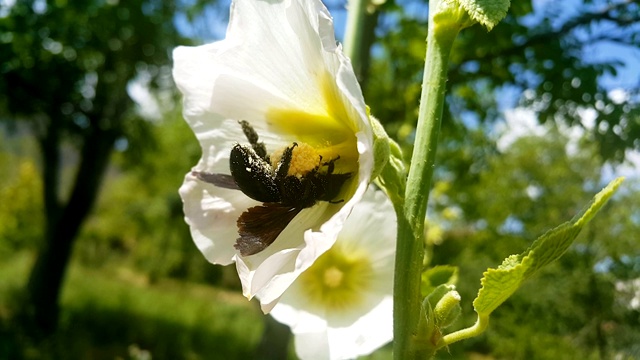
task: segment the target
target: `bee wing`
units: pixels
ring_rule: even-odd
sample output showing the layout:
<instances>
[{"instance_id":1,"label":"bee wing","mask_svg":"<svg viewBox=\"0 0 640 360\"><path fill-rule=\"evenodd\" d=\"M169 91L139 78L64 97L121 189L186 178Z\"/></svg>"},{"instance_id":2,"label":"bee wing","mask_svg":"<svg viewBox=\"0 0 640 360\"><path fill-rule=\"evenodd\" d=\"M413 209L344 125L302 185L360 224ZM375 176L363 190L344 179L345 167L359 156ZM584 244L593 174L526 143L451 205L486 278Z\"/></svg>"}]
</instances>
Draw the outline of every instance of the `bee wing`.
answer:
<instances>
[{"instance_id":1,"label":"bee wing","mask_svg":"<svg viewBox=\"0 0 640 360\"><path fill-rule=\"evenodd\" d=\"M234 247L239 250L242 256L247 256L255 254L263 250L274 242L275 240L284 229L303 208L288 206L276 203L264 203L263 205L251 207L241 214L237 221L239 236Z\"/></svg>"},{"instance_id":2,"label":"bee wing","mask_svg":"<svg viewBox=\"0 0 640 360\"><path fill-rule=\"evenodd\" d=\"M195 176L200 180L214 185L219 187L236 190L240 189L231 175L222 174L218 174L203 172L192 171L191 174Z\"/></svg>"}]
</instances>

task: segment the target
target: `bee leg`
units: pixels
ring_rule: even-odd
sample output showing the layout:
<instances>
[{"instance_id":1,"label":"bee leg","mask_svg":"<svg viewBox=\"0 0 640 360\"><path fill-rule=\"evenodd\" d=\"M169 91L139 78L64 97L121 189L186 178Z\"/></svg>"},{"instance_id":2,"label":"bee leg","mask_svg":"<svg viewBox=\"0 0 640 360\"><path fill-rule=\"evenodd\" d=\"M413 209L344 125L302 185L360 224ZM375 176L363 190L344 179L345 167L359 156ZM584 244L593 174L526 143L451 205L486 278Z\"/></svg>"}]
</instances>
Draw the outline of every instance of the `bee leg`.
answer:
<instances>
[{"instance_id":1,"label":"bee leg","mask_svg":"<svg viewBox=\"0 0 640 360\"><path fill-rule=\"evenodd\" d=\"M259 137L255 129L251 126L249 122L245 120L240 120L239 123L241 125L243 132L251 145L256 154L268 163L270 163L270 159L267 153L265 144L263 142L259 142Z\"/></svg>"},{"instance_id":2,"label":"bee leg","mask_svg":"<svg viewBox=\"0 0 640 360\"><path fill-rule=\"evenodd\" d=\"M335 164L334 166L335 161L339 160L340 158L339 154L336 158L330 160L330 161L322 163L323 166L327 166L327 174L331 174L333 173L335 169ZM321 156L321 160L322 162L322 158Z\"/></svg>"},{"instance_id":3,"label":"bee leg","mask_svg":"<svg viewBox=\"0 0 640 360\"><path fill-rule=\"evenodd\" d=\"M284 179L288 174L289 169L292 159L293 149L299 145L295 141L290 147L286 147L278 163L275 176L279 179Z\"/></svg>"}]
</instances>

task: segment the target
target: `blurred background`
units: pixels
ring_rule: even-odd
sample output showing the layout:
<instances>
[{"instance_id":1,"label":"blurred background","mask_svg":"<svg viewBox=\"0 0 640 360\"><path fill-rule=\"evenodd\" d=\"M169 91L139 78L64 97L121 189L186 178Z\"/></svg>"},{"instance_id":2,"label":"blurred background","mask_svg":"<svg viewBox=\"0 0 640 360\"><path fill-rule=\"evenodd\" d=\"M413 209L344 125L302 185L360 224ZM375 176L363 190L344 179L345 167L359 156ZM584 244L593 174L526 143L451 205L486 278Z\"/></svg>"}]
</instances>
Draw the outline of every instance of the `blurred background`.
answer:
<instances>
[{"instance_id":1,"label":"blurred background","mask_svg":"<svg viewBox=\"0 0 640 360\"><path fill-rule=\"evenodd\" d=\"M200 147L181 116L180 100L171 78L171 51L177 45L195 45L223 38L228 17L229 0L0 0L0 359L296 359L287 333L261 315L257 305L242 298L235 268L209 265L193 244L184 220L177 190L185 174L199 159ZM458 288L463 298L464 315L455 326L469 326L474 320L471 302L478 292L480 275L488 267L495 267L508 255L522 252L539 235L574 216L606 182L621 174L628 177L620 191L584 231L563 258L542 271L496 311L485 335L458 343L439 354L439 359L640 359L640 152L640 5L635 0L515 0L506 19L488 33L478 25L463 31L455 44L449 74L447 103L427 224L428 265L458 264ZM425 49L427 2L423 0L387 0L370 5L358 74L369 107L409 156L413 140ZM346 1L332 0L325 2L335 18L338 39L343 37ZM389 359L389 345L368 358Z\"/></svg>"}]
</instances>

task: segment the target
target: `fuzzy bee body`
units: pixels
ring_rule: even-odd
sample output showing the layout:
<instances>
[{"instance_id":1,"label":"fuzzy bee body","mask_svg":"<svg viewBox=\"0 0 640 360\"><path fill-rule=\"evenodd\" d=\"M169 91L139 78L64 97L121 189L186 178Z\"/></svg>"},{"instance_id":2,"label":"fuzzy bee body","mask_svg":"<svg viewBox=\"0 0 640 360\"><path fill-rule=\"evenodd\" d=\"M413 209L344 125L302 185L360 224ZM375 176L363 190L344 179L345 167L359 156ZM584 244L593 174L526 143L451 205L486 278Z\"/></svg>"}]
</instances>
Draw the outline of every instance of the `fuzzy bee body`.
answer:
<instances>
[{"instance_id":1,"label":"fuzzy bee body","mask_svg":"<svg viewBox=\"0 0 640 360\"><path fill-rule=\"evenodd\" d=\"M289 174L294 149L299 145L295 142L284 150L275 167L271 165L264 144L258 142L258 136L254 129L245 121L239 122L251 146L235 144L230 153L230 175L192 172L199 179L219 187L240 190L251 198L264 204L252 207L241 214L237 221L239 237L234 246L244 256L256 254L270 245L301 210L315 205L318 201L339 202L335 200L347 180L351 177L351 173L334 173L334 163L338 158L325 162L320 158L317 166L303 174L293 175Z\"/></svg>"}]
</instances>

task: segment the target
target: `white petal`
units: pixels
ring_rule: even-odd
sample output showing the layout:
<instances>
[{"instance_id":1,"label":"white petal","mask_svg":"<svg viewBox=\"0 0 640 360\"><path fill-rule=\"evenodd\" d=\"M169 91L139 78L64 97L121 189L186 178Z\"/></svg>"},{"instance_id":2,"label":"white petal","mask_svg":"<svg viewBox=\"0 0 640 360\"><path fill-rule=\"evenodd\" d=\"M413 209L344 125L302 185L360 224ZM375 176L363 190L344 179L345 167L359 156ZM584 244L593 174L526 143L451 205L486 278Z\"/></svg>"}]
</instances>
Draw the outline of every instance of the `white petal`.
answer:
<instances>
[{"instance_id":1,"label":"white petal","mask_svg":"<svg viewBox=\"0 0 640 360\"><path fill-rule=\"evenodd\" d=\"M298 356L303 360L350 359L369 354L393 339L393 305L392 294L388 293L382 296L368 294L364 304L348 312L342 312L338 314L316 314L304 310L304 299L299 298L293 299L288 295L290 291L294 292L294 284L270 313L276 320L290 326L295 338L295 345Z\"/></svg>"},{"instance_id":2,"label":"white petal","mask_svg":"<svg viewBox=\"0 0 640 360\"><path fill-rule=\"evenodd\" d=\"M296 353L301 360L327 360L331 359L329 340L325 331L320 332L301 332L297 334L294 340Z\"/></svg>"},{"instance_id":3,"label":"white petal","mask_svg":"<svg viewBox=\"0 0 640 360\"><path fill-rule=\"evenodd\" d=\"M296 353L300 359L307 360L326 360L330 359L330 346L327 331L327 323L323 318L288 305L279 303L271 314L276 320L289 326L295 336L295 343Z\"/></svg>"},{"instance_id":4,"label":"white petal","mask_svg":"<svg viewBox=\"0 0 640 360\"><path fill-rule=\"evenodd\" d=\"M375 250L370 255L371 262L375 269L381 273L392 273L394 270L396 234L397 225L396 221L396 217L390 202L382 191L375 191L371 189L365 193L362 200L355 208L351 214L340 235L341 244L345 249L355 248Z\"/></svg>"},{"instance_id":5,"label":"white petal","mask_svg":"<svg viewBox=\"0 0 640 360\"><path fill-rule=\"evenodd\" d=\"M211 155L207 150L214 144L228 152L234 143L246 139L237 123L238 120L247 120L258 118L264 121L262 113L267 106L278 102L273 93L258 89L250 82L237 79L223 73L224 68L219 65L216 61L224 44L224 41L196 47L179 47L174 50L173 55L174 62L173 77L178 87L184 96L183 114L199 141L203 142L203 159ZM259 122L250 122L259 133L261 140L270 148L278 148L288 143L263 129L267 126ZM229 107L238 112L227 111Z\"/></svg>"},{"instance_id":6,"label":"white petal","mask_svg":"<svg viewBox=\"0 0 640 360\"><path fill-rule=\"evenodd\" d=\"M187 121L193 126L194 124L190 122L191 116L197 116L207 112L211 101L212 91L217 75L216 69L211 67L211 59L215 58L222 44L220 41L219 42L197 47L177 47L173 52L173 59L174 63L173 72L173 77L178 88L184 96L183 112Z\"/></svg>"},{"instance_id":7,"label":"white petal","mask_svg":"<svg viewBox=\"0 0 640 360\"><path fill-rule=\"evenodd\" d=\"M331 359L350 359L369 354L389 342L393 339L393 303L392 296L387 296L373 309L353 323L348 326L342 327L333 327L331 323L328 324L328 340L331 345Z\"/></svg>"},{"instance_id":8,"label":"white petal","mask_svg":"<svg viewBox=\"0 0 640 360\"><path fill-rule=\"evenodd\" d=\"M190 228L195 244L209 262L226 265L231 263L236 255L236 251L233 246L238 235L237 231L236 220L244 209L236 206L248 203L246 196L242 192L217 188L194 178L191 174L188 174L179 192L183 200L184 205L185 219Z\"/></svg>"},{"instance_id":9,"label":"white petal","mask_svg":"<svg viewBox=\"0 0 640 360\"><path fill-rule=\"evenodd\" d=\"M233 1L230 22L226 41L228 45L217 62L224 68L224 73L254 82L258 87L275 94L288 104L282 104L284 108L306 109L308 113L322 113L324 108L321 89L316 77L324 75L325 67L323 63L322 46L317 32L318 16L316 12L309 8L311 1L283 0L285 1Z\"/></svg>"}]
</instances>

